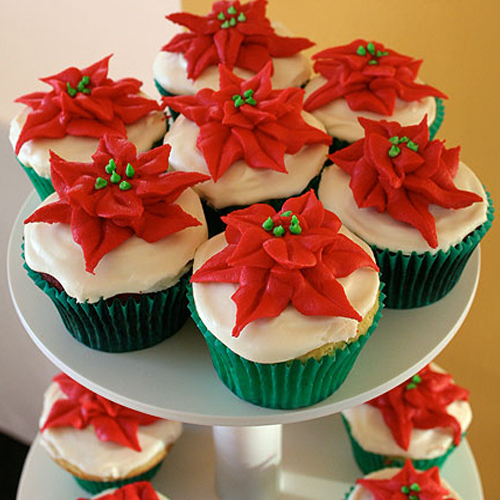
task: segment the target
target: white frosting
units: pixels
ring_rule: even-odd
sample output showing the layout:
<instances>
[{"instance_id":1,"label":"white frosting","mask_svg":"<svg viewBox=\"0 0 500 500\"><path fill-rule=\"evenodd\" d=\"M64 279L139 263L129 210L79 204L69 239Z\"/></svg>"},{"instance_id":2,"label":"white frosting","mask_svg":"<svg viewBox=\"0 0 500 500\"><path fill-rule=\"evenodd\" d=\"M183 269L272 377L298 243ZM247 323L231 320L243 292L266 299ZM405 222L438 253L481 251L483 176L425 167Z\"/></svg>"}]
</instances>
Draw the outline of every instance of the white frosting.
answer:
<instances>
[{"instance_id":1,"label":"white frosting","mask_svg":"<svg viewBox=\"0 0 500 500\"><path fill-rule=\"evenodd\" d=\"M349 340L356 335L358 324L356 320L344 317L312 316L301 315L291 304L277 317L257 319L244 328L238 338L231 335L236 319L236 304L230 299L237 289L239 284L227 283L193 283L193 294L198 314L209 331L220 341L234 352L248 360L261 363L275 363L291 360L329 343ZM338 280L344 288L349 301L356 311L363 317L371 310L377 299L379 287L379 277L377 272L370 268L359 268L348 276ZM193 269L197 269L209 258L227 245L223 233L203 243L196 254ZM369 247L343 227L340 232L347 235L365 250L369 255L373 255Z\"/></svg>"},{"instance_id":2,"label":"white frosting","mask_svg":"<svg viewBox=\"0 0 500 500\"><path fill-rule=\"evenodd\" d=\"M99 138L80 137L68 135L62 138L53 139L49 138L40 138L32 139L24 143L19 152L18 157L22 164L29 168L33 168L38 175L47 179L50 178L50 150L68 161L77 162L89 162L98 147ZM128 140L136 146L139 153L149 150L156 141L160 140L165 133L166 125L164 112L154 111L132 124L126 126ZM10 123L9 138L14 149L28 115L32 110L26 106Z\"/></svg>"},{"instance_id":3,"label":"white frosting","mask_svg":"<svg viewBox=\"0 0 500 500\"><path fill-rule=\"evenodd\" d=\"M204 88L219 89L219 75L218 66L209 66L195 81L187 77L187 61L182 53L161 51L156 57L153 66L153 71L156 81L167 91L176 95L192 95ZM273 88L300 87L309 79L311 71L311 64L308 58L300 53L291 56L280 58L272 58L274 72L271 79ZM242 79L248 79L256 74L243 68L234 67L233 72ZM293 36L280 23L273 23L276 33L282 36Z\"/></svg>"},{"instance_id":4,"label":"white frosting","mask_svg":"<svg viewBox=\"0 0 500 500\"><path fill-rule=\"evenodd\" d=\"M81 430L71 427L62 427L50 428L41 433L41 443L53 459L62 459L75 466L85 475L96 476L106 480L113 480L126 477L130 473L153 460L156 456L164 451L167 446L175 442L182 433L182 423L169 420L160 420L148 426L139 426L137 436L141 448L140 452L113 442L104 442L99 440L95 434L94 427L90 425ZM68 399L55 381L49 387L44 396L44 403L39 425L41 429L47 419L51 409L57 400Z\"/></svg>"},{"instance_id":5,"label":"white frosting","mask_svg":"<svg viewBox=\"0 0 500 500\"><path fill-rule=\"evenodd\" d=\"M371 492L360 485L356 485L354 489L347 498L347 500L374 500L375 498ZM369 474L363 477L366 479L388 479L394 476L401 469L395 468L386 468ZM449 485L442 477L441 480L441 485L449 491L448 498L455 500L461 500L461 498Z\"/></svg>"},{"instance_id":6,"label":"white frosting","mask_svg":"<svg viewBox=\"0 0 500 500\"><path fill-rule=\"evenodd\" d=\"M250 168L245 161L241 160L234 162L221 177L215 182L211 179L194 187L198 194L210 204L217 209L235 205L247 205L275 198L286 198L300 193L305 189L312 178L319 174L328 154L328 146L323 144L305 145L299 152L293 155L285 154L284 162L288 173L284 173L269 169L262 169ZM180 115L165 136L165 142L171 145L172 149L169 161L170 167L174 170L199 172L210 176L206 162L201 152L195 144L200 130L197 124ZM303 112L302 116L308 124L324 131L324 126L310 114Z\"/></svg>"},{"instance_id":7,"label":"white frosting","mask_svg":"<svg viewBox=\"0 0 500 500\"><path fill-rule=\"evenodd\" d=\"M436 115L436 102L434 97L425 97L420 100L414 101L407 101L397 98L395 104L394 113L390 116L381 115L368 111L355 111L350 108L346 100L342 98L336 99L310 112L321 121L325 126L328 133L334 137L350 142L354 142L364 136L364 130L358 121L358 117L364 117L376 121L381 120L396 121L404 126L415 125L421 122L426 114L429 127L434 120ZM327 82L323 76L319 75L309 81L305 88L305 94L304 101L311 94Z\"/></svg>"},{"instance_id":8,"label":"white frosting","mask_svg":"<svg viewBox=\"0 0 500 500\"><path fill-rule=\"evenodd\" d=\"M207 229L203 210L198 196L190 188L181 194L176 202L187 212L200 221L202 225L188 228L168 236L155 243L148 243L137 236L133 236L103 257L95 269L95 275L86 271L82 249L73 239L70 226L66 224L31 223L25 225L25 256L28 266L35 271L49 274L59 281L68 295L76 298L78 302L93 302L122 293L147 293L163 290L174 285L187 270L197 248L207 237ZM57 193L53 193L41 205L58 200Z\"/></svg>"},{"instance_id":9,"label":"white frosting","mask_svg":"<svg viewBox=\"0 0 500 500\"><path fill-rule=\"evenodd\" d=\"M97 500L107 495L112 493L118 489L119 488L114 488L103 491L96 496L93 496L91 500ZM158 500L169 500L168 498L158 492L156 492L158 497Z\"/></svg>"},{"instance_id":10,"label":"white frosting","mask_svg":"<svg viewBox=\"0 0 500 500\"><path fill-rule=\"evenodd\" d=\"M474 203L468 207L456 210L443 208L436 205L430 205L429 210L435 220L438 242L438 248L431 248L422 235L416 228L408 224L393 219L387 212L379 213L373 208L358 208L349 185L351 177L334 164L323 171L322 177L319 188L319 197L325 207L336 213L348 228L368 243L373 244L382 249L387 248L393 252L401 251L407 255L413 251L420 253L429 252L433 254L440 250L446 251L463 240L466 236L487 220L487 196L481 183L475 174L461 161L454 183L458 189L474 192L483 198L482 202Z\"/></svg>"}]
</instances>

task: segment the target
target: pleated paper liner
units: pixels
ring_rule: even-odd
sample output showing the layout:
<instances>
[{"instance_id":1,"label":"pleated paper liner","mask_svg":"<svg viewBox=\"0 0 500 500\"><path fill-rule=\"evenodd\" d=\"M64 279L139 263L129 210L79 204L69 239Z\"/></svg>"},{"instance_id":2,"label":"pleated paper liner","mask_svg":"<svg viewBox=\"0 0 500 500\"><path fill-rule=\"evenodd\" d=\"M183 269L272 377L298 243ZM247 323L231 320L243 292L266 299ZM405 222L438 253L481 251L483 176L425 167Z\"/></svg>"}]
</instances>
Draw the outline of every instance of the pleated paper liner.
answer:
<instances>
[{"instance_id":1,"label":"pleated paper liner","mask_svg":"<svg viewBox=\"0 0 500 500\"><path fill-rule=\"evenodd\" d=\"M68 332L77 340L88 347L101 351L117 353L134 351L153 346L170 337L182 327L189 315L187 307L186 289L191 273L186 273L174 287L162 291L130 297L123 303L118 298L103 300L94 303L78 302L63 291L59 291L45 280L37 273L24 264L27 274L35 283L52 301L56 307Z\"/></svg>"},{"instance_id":2,"label":"pleated paper liner","mask_svg":"<svg viewBox=\"0 0 500 500\"><path fill-rule=\"evenodd\" d=\"M160 468L163 462L163 460L149 470L139 475L129 478L112 481L91 481L83 479L73 475L74 478L79 485L86 491L92 494L97 494L108 489L121 487L127 484L142 481L149 481L154 477Z\"/></svg>"},{"instance_id":3,"label":"pleated paper liner","mask_svg":"<svg viewBox=\"0 0 500 500\"><path fill-rule=\"evenodd\" d=\"M27 175L41 199L42 201L55 191L50 179L51 178L47 179L37 174L33 168L25 166L19 159L16 155L17 160Z\"/></svg>"},{"instance_id":4,"label":"pleated paper liner","mask_svg":"<svg viewBox=\"0 0 500 500\"><path fill-rule=\"evenodd\" d=\"M335 392L345 380L362 348L375 329L381 317L384 295L380 291L379 300L379 308L367 333L361 336L355 341L335 350L333 354L325 356L318 360L310 357L305 364L296 359L286 362L268 364L258 363L246 360L229 349L210 333L198 315L194 303L191 285L188 290L189 309L194 320L208 345L214 367L220 379L232 392L242 399L259 406L278 409L292 409L313 405L325 399Z\"/></svg>"},{"instance_id":5,"label":"pleated paper liner","mask_svg":"<svg viewBox=\"0 0 500 500\"><path fill-rule=\"evenodd\" d=\"M491 198L487 191L488 204L487 220L460 243L452 247L447 252L439 251L434 254L428 252L421 254L414 252L408 255L401 252L393 252L386 249L382 250L375 246L370 246L375 254L376 260L381 272L381 279L385 286L384 291L387 295L385 307L396 309L406 309L419 307L431 304L439 300L451 291L458 281L468 260L479 243L491 226L494 216L494 209Z\"/></svg>"},{"instance_id":6,"label":"pleated paper liner","mask_svg":"<svg viewBox=\"0 0 500 500\"><path fill-rule=\"evenodd\" d=\"M406 459L404 458L391 457L370 452L363 449L352 435L348 421L342 416L343 422L350 440L354 457L360 469L365 474L389 467L403 467ZM427 470L436 465L440 469L456 447L453 443L444 454L432 459L411 459L415 468L421 470ZM466 436L464 432L462 439Z\"/></svg>"}]
</instances>

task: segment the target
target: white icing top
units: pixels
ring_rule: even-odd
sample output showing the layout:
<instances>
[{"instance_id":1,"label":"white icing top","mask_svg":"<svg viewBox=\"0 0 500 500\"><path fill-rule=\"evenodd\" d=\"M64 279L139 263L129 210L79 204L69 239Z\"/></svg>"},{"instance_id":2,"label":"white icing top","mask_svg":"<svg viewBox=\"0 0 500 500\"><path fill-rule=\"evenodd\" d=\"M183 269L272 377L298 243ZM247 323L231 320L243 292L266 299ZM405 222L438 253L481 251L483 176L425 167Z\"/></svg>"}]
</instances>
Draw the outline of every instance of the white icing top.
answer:
<instances>
[{"instance_id":1,"label":"white icing top","mask_svg":"<svg viewBox=\"0 0 500 500\"><path fill-rule=\"evenodd\" d=\"M233 337L231 333L236 321L236 306L231 297L237 290L238 284L213 282L215 283L193 283L193 294L198 314L209 331L220 341L234 352L248 360L261 363L275 363L291 360L329 343L349 340L356 335L358 324L356 320L343 317L317 316L304 316L290 305L276 318L262 318L252 322L244 328L238 337ZM377 299L379 287L379 275L373 269L364 267L356 270L350 275L338 280L344 288L349 301L356 311L363 317L371 310ZM220 234L204 243L196 253L193 269L196 271L204 262L227 245L224 234ZM340 232L347 235L365 250L369 255L373 255L369 247L346 229L342 227Z\"/></svg>"},{"instance_id":2,"label":"white icing top","mask_svg":"<svg viewBox=\"0 0 500 500\"><path fill-rule=\"evenodd\" d=\"M433 254L441 250L446 251L463 240L466 236L487 220L487 196L481 183L475 175L464 163L460 162L458 172L453 181L457 188L473 192L477 194L483 198L483 202L474 203L468 207L456 210L443 208L436 205L430 205L429 210L435 219L438 242L438 248L431 248L420 232L413 226L393 219L387 212L379 213L373 208L358 208L349 185L351 177L337 166L333 165L327 168L323 172L318 194L321 201L325 207L336 213L347 227L365 241L382 249L387 248L393 252L401 251L407 255L413 251L420 253L429 252Z\"/></svg>"},{"instance_id":3,"label":"white icing top","mask_svg":"<svg viewBox=\"0 0 500 500\"><path fill-rule=\"evenodd\" d=\"M219 89L219 75L218 66L209 66L195 81L187 77L187 61L182 53L161 51L156 57L153 66L154 79L167 91L175 95L192 95L204 88ZM272 58L274 72L271 79L273 88L280 89L288 87L299 87L306 83L311 73L311 64L308 58L300 52L292 56L280 58ZM235 66L232 71L239 77L245 79L251 78L255 73ZM276 33L281 36L292 36L290 32L279 23L273 23Z\"/></svg>"},{"instance_id":4,"label":"white icing top","mask_svg":"<svg viewBox=\"0 0 500 500\"><path fill-rule=\"evenodd\" d=\"M32 139L24 143L20 149L18 157L22 164L29 168L33 168L38 175L47 179L50 179L50 149L65 160L75 162L89 162L98 147L99 138L81 137L68 135L62 138L42 138ZM160 140L165 133L166 128L165 115L160 111L154 111L132 124L126 126L128 140L136 146L138 153L148 151L156 141ZM17 141L31 108L25 107L10 123L9 138L14 149Z\"/></svg>"},{"instance_id":5,"label":"white icing top","mask_svg":"<svg viewBox=\"0 0 500 500\"><path fill-rule=\"evenodd\" d=\"M387 116L368 111L355 111L350 108L346 100L342 98L336 99L310 112L321 121L325 126L328 133L334 137L350 142L354 142L364 136L364 130L358 121L358 117L363 117L373 120L381 120L396 121L404 126L415 125L421 122L426 114L429 127L434 120L436 115L436 102L434 97L427 97L416 101L407 101L397 98L395 104L394 112L391 116ZM327 82L323 76L319 75L311 79L305 88L305 94L304 101L311 94Z\"/></svg>"},{"instance_id":6,"label":"white icing top","mask_svg":"<svg viewBox=\"0 0 500 500\"><path fill-rule=\"evenodd\" d=\"M84 474L99 477L105 480L113 480L125 477L131 472L154 459L157 455L163 452L167 446L175 442L182 433L182 423L169 420L160 420L148 426L139 426L137 435L141 448L140 452L113 442L104 442L99 440L95 434L94 427L90 425L81 430L71 427L62 427L50 428L41 433L41 443L53 459L62 459L75 466ZM51 409L58 399L68 399L55 381L49 387L44 396L43 409L39 424L40 429L47 419Z\"/></svg>"},{"instance_id":7,"label":"white icing top","mask_svg":"<svg viewBox=\"0 0 500 500\"><path fill-rule=\"evenodd\" d=\"M347 500L374 500L374 495L369 491L360 485L356 485L354 489L347 498ZM365 479L388 479L394 476L401 469L397 468L388 468L376 471L364 476ZM441 485L449 491L448 497L454 500L461 500L457 493L453 491L446 481L441 477Z\"/></svg>"},{"instance_id":8,"label":"white icing top","mask_svg":"<svg viewBox=\"0 0 500 500\"><path fill-rule=\"evenodd\" d=\"M112 493L118 489L120 488L111 488L113 489L108 489L100 493L96 496L94 496L90 499L93 500L97 500L107 495ZM158 497L158 500L169 500L168 498L158 492L156 492Z\"/></svg>"},{"instance_id":9,"label":"white icing top","mask_svg":"<svg viewBox=\"0 0 500 500\"><path fill-rule=\"evenodd\" d=\"M76 298L78 302L94 302L122 293L146 293L159 291L173 286L187 270L197 248L207 237L207 229L203 211L199 198L189 187L176 201L183 209L201 222L200 226L190 227L166 237L155 243L149 243L134 235L118 247L105 255L98 264L93 274L86 272L82 249L73 239L70 224L29 223L24 226L25 248L25 259L29 267L35 271L49 274L59 281L68 295ZM54 192L41 205L58 200L58 195Z\"/></svg>"},{"instance_id":10,"label":"white icing top","mask_svg":"<svg viewBox=\"0 0 500 500\"><path fill-rule=\"evenodd\" d=\"M288 173L284 173L269 169L258 169L249 167L245 161L241 160L234 162L221 177L215 183L212 179L196 185L193 189L212 206L218 209L235 205L247 205L276 198L286 198L300 193L305 189L312 178L319 174L328 154L328 146L323 144L305 145L299 152L293 155L285 154L284 162ZM210 175L206 162L201 152L195 144L200 130L197 124L180 115L176 120L166 135L164 141L172 146L169 162L171 170L192 171ZM310 114L303 112L302 116L308 124L324 131L324 126Z\"/></svg>"}]
</instances>

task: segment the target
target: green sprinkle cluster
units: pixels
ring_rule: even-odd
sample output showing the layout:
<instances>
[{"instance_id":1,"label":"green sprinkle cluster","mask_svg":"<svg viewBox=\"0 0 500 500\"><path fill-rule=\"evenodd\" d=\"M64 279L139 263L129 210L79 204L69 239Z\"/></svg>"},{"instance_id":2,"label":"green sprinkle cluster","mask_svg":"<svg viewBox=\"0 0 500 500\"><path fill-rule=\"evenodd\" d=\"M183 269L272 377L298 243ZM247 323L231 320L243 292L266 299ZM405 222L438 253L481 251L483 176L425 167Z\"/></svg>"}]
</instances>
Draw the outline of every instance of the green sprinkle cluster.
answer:
<instances>
[{"instance_id":1,"label":"green sprinkle cluster","mask_svg":"<svg viewBox=\"0 0 500 500\"><path fill-rule=\"evenodd\" d=\"M408 499L411 500L419 500L419 496L414 493L418 493L422 490L418 483L412 483L411 485L407 486L403 486L401 487L401 491L403 494L408 495Z\"/></svg>"},{"instance_id":2,"label":"green sprinkle cluster","mask_svg":"<svg viewBox=\"0 0 500 500\"><path fill-rule=\"evenodd\" d=\"M238 14L234 6L230 6L227 11L227 15L222 11L218 14L217 18L221 21L221 29L227 29L236 26L238 22L245 22L247 18L243 12L241 12Z\"/></svg>"},{"instance_id":3,"label":"green sprinkle cluster","mask_svg":"<svg viewBox=\"0 0 500 500\"><path fill-rule=\"evenodd\" d=\"M390 53L386 51L375 50L374 42L370 42L365 46L359 45L356 51L357 54L361 56L365 56L369 54L373 57L368 63L370 65L377 65L379 61L377 60L381 57L386 56Z\"/></svg>"},{"instance_id":4,"label":"green sprinkle cluster","mask_svg":"<svg viewBox=\"0 0 500 500\"><path fill-rule=\"evenodd\" d=\"M132 187L131 183L126 180L122 180L122 178L116 171L117 166L115 161L112 157L108 163L105 167L105 171L109 176L110 174L109 181L112 184L118 184L119 189L123 191L127 191ZM100 190L108 186L108 180L102 177L97 177L94 186L96 190ZM135 173L134 169L130 163L128 163L125 170L125 176L130 179L134 178Z\"/></svg>"},{"instance_id":5,"label":"green sprinkle cluster","mask_svg":"<svg viewBox=\"0 0 500 500\"><path fill-rule=\"evenodd\" d=\"M410 383L406 385L406 389L409 390L415 389L416 388L418 384L420 384L422 380L420 376L418 374L414 376L413 376Z\"/></svg>"},{"instance_id":6,"label":"green sprinkle cluster","mask_svg":"<svg viewBox=\"0 0 500 500\"><path fill-rule=\"evenodd\" d=\"M76 89L72 87L70 83L68 81L67 84L67 92L71 97L75 97L79 91L80 92L86 94L90 94L91 90L91 89L87 87L89 85L90 81L90 77L88 76L83 76L81 80L79 82Z\"/></svg>"},{"instance_id":7,"label":"green sprinkle cluster","mask_svg":"<svg viewBox=\"0 0 500 500\"><path fill-rule=\"evenodd\" d=\"M237 108L245 104L250 104L248 105L254 106L258 103L257 102L253 97L254 91L255 90L249 89L244 92L243 96L236 94L231 97L234 102L235 107Z\"/></svg>"},{"instance_id":8,"label":"green sprinkle cluster","mask_svg":"<svg viewBox=\"0 0 500 500\"><path fill-rule=\"evenodd\" d=\"M283 225L279 225L275 226L274 222L271 217L268 217L262 225L263 229L269 232L273 231L272 232L275 237L280 237L285 236L286 230ZM302 231L299 220L297 216L292 214L292 211L286 211L279 215L287 218L291 217L290 222L288 229L290 233L296 235L300 235Z\"/></svg>"},{"instance_id":9,"label":"green sprinkle cluster","mask_svg":"<svg viewBox=\"0 0 500 500\"><path fill-rule=\"evenodd\" d=\"M400 138L398 136L394 136L388 139L392 144L392 145L388 152L389 156L393 158L397 156L401 153L401 148L397 146L401 144L405 144L408 148L415 152L417 152L419 148L418 144L409 139L408 137L404 136Z\"/></svg>"}]
</instances>

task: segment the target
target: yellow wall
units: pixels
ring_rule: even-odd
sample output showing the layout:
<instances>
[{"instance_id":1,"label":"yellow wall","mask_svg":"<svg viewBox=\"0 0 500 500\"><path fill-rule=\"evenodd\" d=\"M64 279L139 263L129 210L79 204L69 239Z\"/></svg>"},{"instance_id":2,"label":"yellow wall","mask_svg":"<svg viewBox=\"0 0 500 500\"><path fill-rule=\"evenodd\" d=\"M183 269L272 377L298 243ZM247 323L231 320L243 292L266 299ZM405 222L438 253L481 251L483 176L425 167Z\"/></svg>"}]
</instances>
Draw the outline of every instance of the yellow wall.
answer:
<instances>
[{"instance_id":1,"label":"yellow wall","mask_svg":"<svg viewBox=\"0 0 500 500\"><path fill-rule=\"evenodd\" d=\"M268 15L272 20L281 21L296 35L306 36L317 43L317 50L349 42L358 37L380 41L399 52L425 59L420 74L424 80L448 94L445 120L438 137L447 139L448 146L462 145L461 158L478 174L498 205L500 201L500 126L500 69L500 2L493 0L374 0L311 0L301 3L290 0L269 0ZM495 249L499 243L498 222L482 244L482 272L476 299L464 324L453 341L438 358L439 363L452 372L459 383L470 389L474 415L473 424L468 436L480 469L487 499L500 498L500 481L495 477L500 449L500 405L499 400L500 372L498 356L500 348L500 332L496 330L494 310L498 296L499 262ZM208 0L183 0L185 11L201 14L208 12L212 3Z\"/></svg>"}]
</instances>

